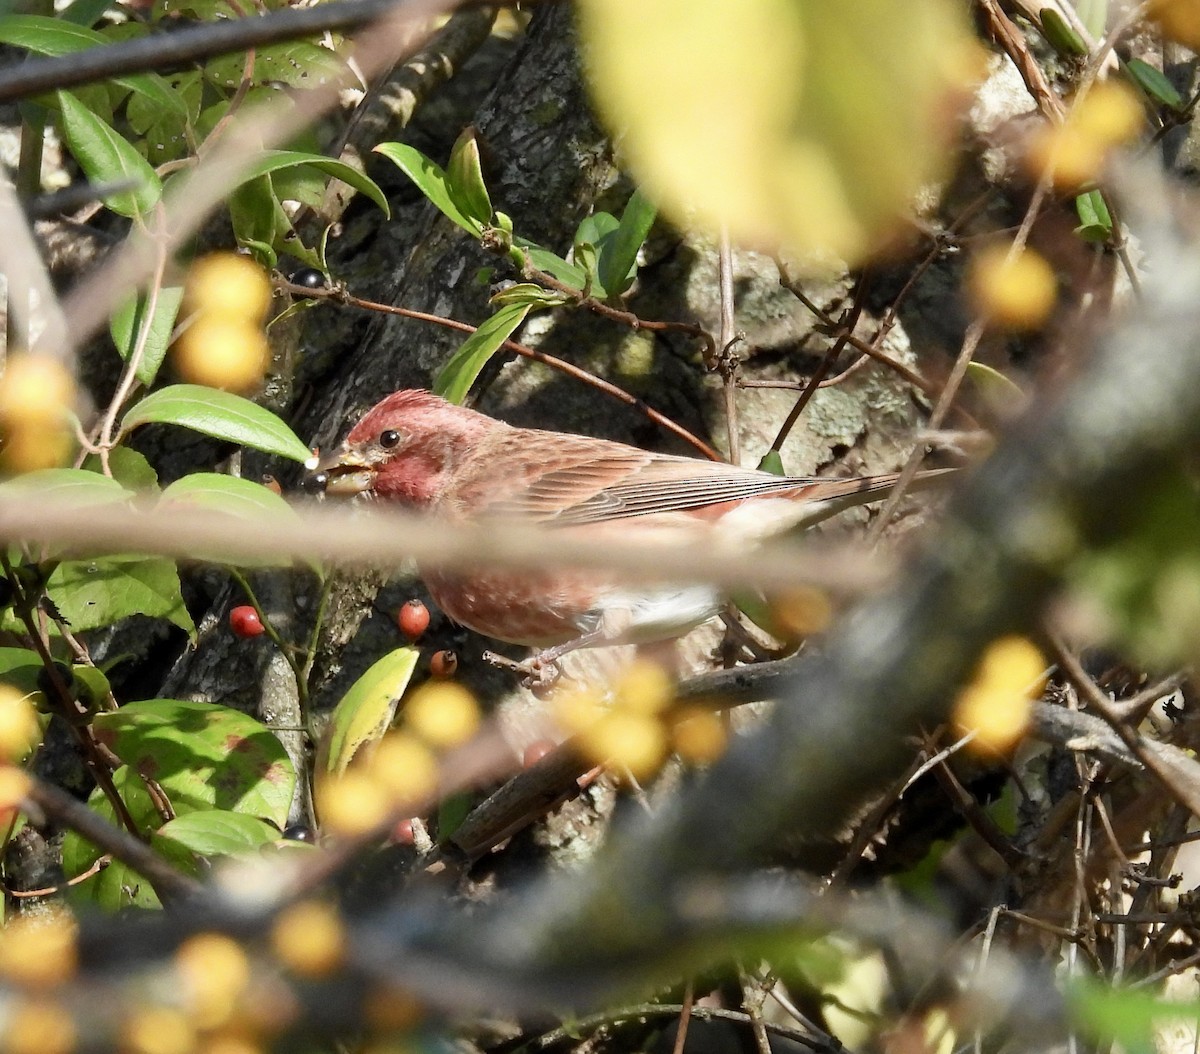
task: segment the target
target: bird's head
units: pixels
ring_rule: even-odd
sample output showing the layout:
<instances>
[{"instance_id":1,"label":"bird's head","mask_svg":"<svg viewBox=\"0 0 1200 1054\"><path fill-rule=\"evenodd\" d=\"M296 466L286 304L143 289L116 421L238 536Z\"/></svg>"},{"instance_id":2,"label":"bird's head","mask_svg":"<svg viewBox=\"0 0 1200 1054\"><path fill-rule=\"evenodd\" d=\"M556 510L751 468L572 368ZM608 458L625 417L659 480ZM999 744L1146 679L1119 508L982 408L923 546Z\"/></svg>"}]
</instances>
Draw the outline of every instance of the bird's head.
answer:
<instances>
[{"instance_id":1,"label":"bird's head","mask_svg":"<svg viewBox=\"0 0 1200 1054\"><path fill-rule=\"evenodd\" d=\"M443 492L448 473L466 457L490 427L499 427L495 421L424 391L402 389L379 402L354 426L339 449L321 460L311 469L304 484L307 490L337 496L369 495L420 506L431 506Z\"/></svg>"}]
</instances>

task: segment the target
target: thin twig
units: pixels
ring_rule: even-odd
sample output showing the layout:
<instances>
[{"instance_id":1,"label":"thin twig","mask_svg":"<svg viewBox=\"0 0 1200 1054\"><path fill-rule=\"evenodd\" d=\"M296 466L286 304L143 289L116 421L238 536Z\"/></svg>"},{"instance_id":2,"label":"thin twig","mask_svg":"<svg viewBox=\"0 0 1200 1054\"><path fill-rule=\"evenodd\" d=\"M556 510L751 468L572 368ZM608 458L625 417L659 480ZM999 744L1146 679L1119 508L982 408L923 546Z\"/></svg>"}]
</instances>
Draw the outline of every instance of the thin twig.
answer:
<instances>
[{"instance_id":1,"label":"thin twig","mask_svg":"<svg viewBox=\"0 0 1200 1054\"><path fill-rule=\"evenodd\" d=\"M656 424L680 438L712 461L725 461L724 457L715 449L677 423L649 406L645 402L608 381L564 360L515 341L507 340L501 345L506 349L564 373L640 411ZM468 333L474 333L478 327L438 315L368 300L355 296L341 287L314 290L281 280L277 285L294 295L310 299L330 300L370 311L394 315L430 323Z\"/></svg>"},{"instance_id":2,"label":"thin twig","mask_svg":"<svg viewBox=\"0 0 1200 1054\"><path fill-rule=\"evenodd\" d=\"M738 339L735 327L735 313L732 251L728 231L722 227L718 250L720 307L719 353L715 364L721 375L724 400L729 457L732 464L740 465L740 433L736 395L736 384L741 360L733 349Z\"/></svg>"},{"instance_id":3,"label":"thin twig","mask_svg":"<svg viewBox=\"0 0 1200 1054\"><path fill-rule=\"evenodd\" d=\"M80 834L87 840L144 877L164 903L192 898L203 890L201 884L174 869L145 843L111 824L68 793L35 778L27 797L33 804L49 817Z\"/></svg>"},{"instance_id":4,"label":"thin twig","mask_svg":"<svg viewBox=\"0 0 1200 1054\"><path fill-rule=\"evenodd\" d=\"M779 452L795 424L848 342L861 316L869 283L869 271L863 270L856 285L851 307L840 323L841 333L825 354L780 428L771 446L772 451Z\"/></svg>"},{"instance_id":5,"label":"thin twig","mask_svg":"<svg viewBox=\"0 0 1200 1054\"><path fill-rule=\"evenodd\" d=\"M324 32L354 29L371 24L407 5L425 13L419 0L341 0L337 3L303 8L285 8L250 18L209 21L199 25L162 32L56 57L36 57L0 72L0 103L17 101L56 89L67 89L127 74L153 71L170 72L207 59L277 43L316 36ZM466 6L476 0L463 0L458 6Z\"/></svg>"}]
</instances>

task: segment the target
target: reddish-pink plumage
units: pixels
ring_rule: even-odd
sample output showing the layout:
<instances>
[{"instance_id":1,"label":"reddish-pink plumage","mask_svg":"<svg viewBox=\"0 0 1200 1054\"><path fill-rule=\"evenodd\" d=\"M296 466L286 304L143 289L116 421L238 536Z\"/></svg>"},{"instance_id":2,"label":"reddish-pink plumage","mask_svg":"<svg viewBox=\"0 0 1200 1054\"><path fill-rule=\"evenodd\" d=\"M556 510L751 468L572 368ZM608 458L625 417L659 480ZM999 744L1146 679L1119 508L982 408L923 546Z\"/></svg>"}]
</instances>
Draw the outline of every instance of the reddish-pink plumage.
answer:
<instances>
[{"instance_id":1,"label":"reddish-pink plumage","mask_svg":"<svg viewBox=\"0 0 1200 1054\"><path fill-rule=\"evenodd\" d=\"M684 531L694 544L703 529L734 530L748 539L775 531L830 503L853 504L892 485L894 476L841 479L783 477L715 462L648 452L621 443L571 434L513 427L421 391L397 391L377 404L353 427L340 451L317 466L330 494L367 493L454 521L513 520L613 538L645 533L667 538ZM539 646L562 644L589 633L599 640L672 638L716 612L721 599L712 587L647 585L639 590L596 571L556 571L530 574L491 572L462 576L430 571L424 577L433 599L453 619L496 639Z\"/></svg>"}]
</instances>

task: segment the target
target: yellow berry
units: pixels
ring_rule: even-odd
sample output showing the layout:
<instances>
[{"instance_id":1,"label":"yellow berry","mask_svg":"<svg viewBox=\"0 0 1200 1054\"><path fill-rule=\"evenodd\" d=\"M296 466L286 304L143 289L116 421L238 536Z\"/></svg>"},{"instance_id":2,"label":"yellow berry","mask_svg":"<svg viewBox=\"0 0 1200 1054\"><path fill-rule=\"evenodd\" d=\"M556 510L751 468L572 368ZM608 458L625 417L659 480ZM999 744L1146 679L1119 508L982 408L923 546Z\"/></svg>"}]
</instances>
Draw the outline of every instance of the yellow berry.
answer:
<instances>
[{"instance_id":1,"label":"yellow berry","mask_svg":"<svg viewBox=\"0 0 1200 1054\"><path fill-rule=\"evenodd\" d=\"M1030 139L1026 155L1026 163L1033 177L1039 180L1048 174L1057 189L1063 192L1073 192L1098 179L1102 173L1107 153L1107 145L1082 133L1071 124L1047 125L1040 128Z\"/></svg>"},{"instance_id":2,"label":"yellow berry","mask_svg":"<svg viewBox=\"0 0 1200 1054\"><path fill-rule=\"evenodd\" d=\"M470 691L457 682L447 681L430 681L418 688L404 704L405 723L419 736L435 747L444 748L456 746L473 736L480 725L481 717L478 705Z\"/></svg>"},{"instance_id":3,"label":"yellow berry","mask_svg":"<svg viewBox=\"0 0 1200 1054\"><path fill-rule=\"evenodd\" d=\"M388 817L391 807L385 788L360 769L352 769L317 784L315 803L322 828L333 834L352 837L367 834L382 824Z\"/></svg>"},{"instance_id":4,"label":"yellow berry","mask_svg":"<svg viewBox=\"0 0 1200 1054\"><path fill-rule=\"evenodd\" d=\"M675 751L685 760L700 764L712 762L722 755L727 744L727 730L719 715L710 710L705 710L697 707L688 709L673 729L672 736Z\"/></svg>"},{"instance_id":5,"label":"yellow berry","mask_svg":"<svg viewBox=\"0 0 1200 1054\"><path fill-rule=\"evenodd\" d=\"M371 989L365 996L363 1002L363 1013L369 1027L378 1032L397 1032L410 1030L424 1018L424 1007L410 992L390 986L381 986Z\"/></svg>"},{"instance_id":6,"label":"yellow berry","mask_svg":"<svg viewBox=\"0 0 1200 1054\"><path fill-rule=\"evenodd\" d=\"M61 466L68 461L75 447L71 430L64 422L47 420L43 421L16 421L5 428L3 434L3 445L0 449L0 463L6 471L16 474Z\"/></svg>"},{"instance_id":7,"label":"yellow berry","mask_svg":"<svg viewBox=\"0 0 1200 1054\"><path fill-rule=\"evenodd\" d=\"M1033 250L1026 249L1012 256L1004 245L994 245L981 252L973 262L969 278L969 289L977 309L995 325L1005 328L1020 330L1034 329L1045 321L1054 306L1057 294L1057 285L1053 270L1044 258Z\"/></svg>"},{"instance_id":8,"label":"yellow berry","mask_svg":"<svg viewBox=\"0 0 1200 1054\"><path fill-rule=\"evenodd\" d=\"M1144 111L1133 89L1121 81L1107 80L1095 84L1075 105L1068 118L1068 122L1081 134L1104 145L1117 145L1133 139L1144 127Z\"/></svg>"},{"instance_id":9,"label":"yellow berry","mask_svg":"<svg viewBox=\"0 0 1200 1054\"><path fill-rule=\"evenodd\" d=\"M1200 49L1200 0L1153 0L1149 7L1148 16L1159 25L1166 36L1194 50Z\"/></svg>"},{"instance_id":10,"label":"yellow berry","mask_svg":"<svg viewBox=\"0 0 1200 1054\"><path fill-rule=\"evenodd\" d=\"M220 1034L206 1036L196 1050L198 1054L263 1054L264 1050L262 1044L247 1036L236 1034Z\"/></svg>"},{"instance_id":11,"label":"yellow berry","mask_svg":"<svg viewBox=\"0 0 1200 1054\"><path fill-rule=\"evenodd\" d=\"M0 423L10 426L18 422L62 420L64 411L70 409L75 400L75 384L71 372L55 358L42 354L21 353L11 356L0 379Z\"/></svg>"},{"instance_id":12,"label":"yellow berry","mask_svg":"<svg viewBox=\"0 0 1200 1054\"><path fill-rule=\"evenodd\" d=\"M240 318L211 316L202 314L184 331L175 345L174 360L181 376L190 382L237 392L246 391L260 384L270 362L270 351L266 336L258 325Z\"/></svg>"},{"instance_id":13,"label":"yellow berry","mask_svg":"<svg viewBox=\"0 0 1200 1054\"><path fill-rule=\"evenodd\" d=\"M671 703L674 695L674 680L660 664L644 659L638 659L619 678L615 687L616 705L645 714L659 713Z\"/></svg>"},{"instance_id":14,"label":"yellow berry","mask_svg":"<svg viewBox=\"0 0 1200 1054\"><path fill-rule=\"evenodd\" d=\"M10 765L0 765L0 834L7 830L14 818L16 812L20 807L32 788L32 779L25 771Z\"/></svg>"},{"instance_id":15,"label":"yellow berry","mask_svg":"<svg viewBox=\"0 0 1200 1054\"><path fill-rule=\"evenodd\" d=\"M122 1037L124 1049L132 1054L190 1054L194 1047L195 1039L195 1030L184 1014L178 1010L163 1006L147 1006L133 1011L123 1024Z\"/></svg>"},{"instance_id":16,"label":"yellow berry","mask_svg":"<svg viewBox=\"0 0 1200 1054\"><path fill-rule=\"evenodd\" d=\"M192 310L232 321L242 321L255 325L261 323L270 305L272 289L267 274L254 260L245 255L226 252L218 252L202 257L193 264L188 274L186 287L188 303Z\"/></svg>"},{"instance_id":17,"label":"yellow berry","mask_svg":"<svg viewBox=\"0 0 1200 1054\"><path fill-rule=\"evenodd\" d=\"M1038 648L1023 636L1007 636L996 641L985 651L974 679L961 693L954 709L954 722L965 731L976 733L972 746L985 751L1004 751L1012 748L1022 737L1028 725L1033 700L1042 690L1046 662Z\"/></svg>"},{"instance_id":18,"label":"yellow berry","mask_svg":"<svg viewBox=\"0 0 1200 1054\"><path fill-rule=\"evenodd\" d=\"M581 732L589 728L607 712L602 699L594 691L586 688L574 688L552 698L552 706L555 719L562 729L571 733Z\"/></svg>"},{"instance_id":19,"label":"yellow berry","mask_svg":"<svg viewBox=\"0 0 1200 1054\"><path fill-rule=\"evenodd\" d=\"M833 606L827 594L813 587L799 587L772 598L770 613L780 632L789 639L798 640L823 632L832 620Z\"/></svg>"},{"instance_id":20,"label":"yellow berry","mask_svg":"<svg viewBox=\"0 0 1200 1054\"><path fill-rule=\"evenodd\" d=\"M43 999L19 1000L10 1010L3 1038L2 1048L5 1054L68 1054L76 1047L77 1033L73 1019L66 1007L54 1001Z\"/></svg>"},{"instance_id":21,"label":"yellow berry","mask_svg":"<svg viewBox=\"0 0 1200 1054\"><path fill-rule=\"evenodd\" d=\"M175 965L183 983L183 996L195 1024L202 1028L213 1028L223 1024L231 1017L250 980L250 964L243 948L230 937L213 933L201 933L190 938L181 945L175 956Z\"/></svg>"},{"instance_id":22,"label":"yellow berry","mask_svg":"<svg viewBox=\"0 0 1200 1054\"><path fill-rule=\"evenodd\" d=\"M392 796L393 805L416 803L432 798L437 788L438 774L437 760L427 746L412 736L398 731L384 737L370 757L367 767L370 776Z\"/></svg>"},{"instance_id":23,"label":"yellow berry","mask_svg":"<svg viewBox=\"0 0 1200 1054\"><path fill-rule=\"evenodd\" d=\"M319 977L327 975L339 967L345 955L345 931L340 917L334 906L316 901L304 901L285 909L277 918L271 930L270 941L274 953L285 966L297 974L308 977Z\"/></svg>"},{"instance_id":24,"label":"yellow berry","mask_svg":"<svg viewBox=\"0 0 1200 1054\"><path fill-rule=\"evenodd\" d=\"M13 761L24 758L41 737L41 731L35 708L28 697L15 688L0 683L0 757Z\"/></svg>"},{"instance_id":25,"label":"yellow berry","mask_svg":"<svg viewBox=\"0 0 1200 1054\"><path fill-rule=\"evenodd\" d=\"M26 472L60 465L68 459L74 446L70 423L69 412L75 400L75 384L71 373L63 364L47 355L23 353L11 356L0 380L0 428L4 438L0 458L4 468L12 472Z\"/></svg>"},{"instance_id":26,"label":"yellow berry","mask_svg":"<svg viewBox=\"0 0 1200 1054\"><path fill-rule=\"evenodd\" d=\"M42 989L64 982L74 974L77 964L77 954L74 923L64 911L47 916L17 916L0 931L0 978L13 984Z\"/></svg>"},{"instance_id":27,"label":"yellow berry","mask_svg":"<svg viewBox=\"0 0 1200 1054\"><path fill-rule=\"evenodd\" d=\"M667 738L662 723L655 717L625 709L609 711L582 734L580 740L588 754L598 762L609 761L628 770L635 778L640 779L653 775L659 769L667 753Z\"/></svg>"}]
</instances>

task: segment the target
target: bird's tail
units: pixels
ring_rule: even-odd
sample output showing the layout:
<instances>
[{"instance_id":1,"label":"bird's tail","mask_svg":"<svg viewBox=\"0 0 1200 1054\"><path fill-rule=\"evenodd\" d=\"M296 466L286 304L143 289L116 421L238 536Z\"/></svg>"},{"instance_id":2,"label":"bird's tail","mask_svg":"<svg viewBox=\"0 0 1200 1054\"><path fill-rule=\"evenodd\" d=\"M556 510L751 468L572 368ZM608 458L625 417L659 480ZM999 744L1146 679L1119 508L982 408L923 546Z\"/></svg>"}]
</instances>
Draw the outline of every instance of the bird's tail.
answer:
<instances>
[{"instance_id":1,"label":"bird's tail","mask_svg":"<svg viewBox=\"0 0 1200 1054\"><path fill-rule=\"evenodd\" d=\"M882 499L892 492L901 473L887 473L878 475L844 479L823 479L813 485L811 495L805 495L810 499L798 504L799 515L794 527L809 527L853 507ZM959 470L950 468L919 471L906 489L914 492L926 489L945 481L946 477L956 474Z\"/></svg>"}]
</instances>

